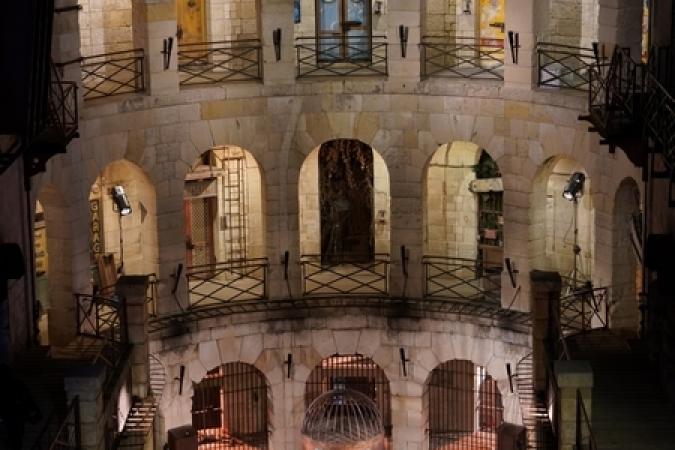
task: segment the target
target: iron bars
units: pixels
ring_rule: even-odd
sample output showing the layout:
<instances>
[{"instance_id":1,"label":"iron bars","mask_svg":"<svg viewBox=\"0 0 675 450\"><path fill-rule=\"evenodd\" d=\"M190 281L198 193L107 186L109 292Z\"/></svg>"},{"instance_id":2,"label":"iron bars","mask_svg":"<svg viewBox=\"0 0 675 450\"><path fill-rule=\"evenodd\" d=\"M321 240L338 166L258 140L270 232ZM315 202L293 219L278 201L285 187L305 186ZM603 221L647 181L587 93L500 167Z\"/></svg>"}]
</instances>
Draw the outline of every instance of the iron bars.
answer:
<instances>
[{"instance_id":1,"label":"iron bars","mask_svg":"<svg viewBox=\"0 0 675 450\"><path fill-rule=\"evenodd\" d=\"M571 290L569 294L560 297L559 312L560 325L565 335L575 332L585 331L596 328L606 328L608 325L609 307L608 298L608 287L593 288L589 282L587 285Z\"/></svg>"},{"instance_id":2,"label":"iron bars","mask_svg":"<svg viewBox=\"0 0 675 450\"><path fill-rule=\"evenodd\" d=\"M485 266L476 260L441 256L424 256L423 261L425 276L425 297L452 300L468 300L473 301L478 300L499 305L501 300L501 277L502 267Z\"/></svg>"},{"instance_id":3,"label":"iron bars","mask_svg":"<svg viewBox=\"0 0 675 450\"><path fill-rule=\"evenodd\" d=\"M206 84L243 81L262 81L262 47L260 41L256 39L243 39L241 40L180 44L178 50L178 68L181 86L200 84Z\"/></svg>"},{"instance_id":4,"label":"iron bars","mask_svg":"<svg viewBox=\"0 0 675 450\"><path fill-rule=\"evenodd\" d=\"M503 80L504 54L504 40L492 39L478 39L470 37L438 36L424 36L420 44L421 56L421 72L422 78L439 77Z\"/></svg>"},{"instance_id":5,"label":"iron bars","mask_svg":"<svg viewBox=\"0 0 675 450\"><path fill-rule=\"evenodd\" d=\"M545 87L567 88L576 90L585 91L589 88L590 76L590 71L593 66L603 62L604 58L599 57L592 48L579 47L545 42L538 42L536 47L538 63L538 86Z\"/></svg>"},{"instance_id":6,"label":"iron bars","mask_svg":"<svg viewBox=\"0 0 675 450\"><path fill-rule=\"evenodd\" d=\"M237 301L263 299L267 297L266 285L268 262L267 258L252 258L188 267L186 272L189 294L190 309L216 307L223 303Z\"/></svg>"},{"instance_id":7,"label":"iron bars","mask_svg":"<svg viewBox=\"0 0 675 450\"><path fill-rule=\"evenodd\" d=\"M575 447L576 449L591 450L597 450L598 448L595 438L592 431L591 422L588 416L581 391L577 388L576 399L576 424Z\"/></svg>"},{"instance_id":8,"label":"iron bars","mask_svg":"<svg viewBox=\"0 0 675 450\"><path fill-rule=\"evenodd\" d=\"M81 60L82 79L85 100L129 93L145 91L144 62L144 49L125 50L84 57Z\"/></svg>"},{"instance_id":9,"label":"iron bars","mask_svg":"<svg viewBox=\"0 0 675 450\"><path fill-rule=\"evenodd\" d=\"M117 297L107 297L95 295L75 294L77 314L77 331L78 335L89 336L98 338L102 338L115 344L125 343L126 339L126 330L122 329L125 324L125 306L123 302L119 301Z\"/></svg>"},{"instance_id":10,"label":"iron bars","mask_svg":"<svg viewBox=\"0 0 675 450\"><path fill-rule=\"evenodd\" d=\"M387 296L389 291L389 268L390 260L388 254L380 254L366 262L343 260L345 261L321 263L321 255L302 255L300 263L302 267L303 295L308 296L355 295Z\"/></svg>"},{"instance_id":11,"label":"iron bars","mask_svg":"<svg viewBox=\"0 0 675 450\"><path fill-rule=\"evenodd\" d=\"M75 396L70 402L64 415L57 414L55 409L45 422L45 424L30 450L81 450L81 433L80 416L79 397Z\"/></svg>"},{"instance_id":12,"label":"iron bars","mask_svg":"<svg viewBox=\"0 0 675 450\"><path fill-rule=\"evenodd\" d=\"M386 36L304 36L296 38L297 72L297 78L324 76L388 76L388 47Z\"/></svg>"},{"instance_id":13,"label":"iron bars","mask_svg":"<svg viewBox=\"0 0 675 450\"><path fill-rule=\"evenodd\" d=\"M56 65L51 63L51 80L49 94L49 114L47 120L48 124L60 130L67 142L76 136L78 128L78 118L77 83L70 81L61 81Z\"/></svg>"},{"instance_id":14,"label":"iron bars","mask_svg":"<svg viewBox=\"0 0 675 450\"><path fill-rule=\"evenodd\" d=\"M148 284L146 294L146 307L147 315L152 318L157 316L157 309L158 287L158 280L156 275L157 274L153 273L148 275Z\"/></svg>"}]
</instances>

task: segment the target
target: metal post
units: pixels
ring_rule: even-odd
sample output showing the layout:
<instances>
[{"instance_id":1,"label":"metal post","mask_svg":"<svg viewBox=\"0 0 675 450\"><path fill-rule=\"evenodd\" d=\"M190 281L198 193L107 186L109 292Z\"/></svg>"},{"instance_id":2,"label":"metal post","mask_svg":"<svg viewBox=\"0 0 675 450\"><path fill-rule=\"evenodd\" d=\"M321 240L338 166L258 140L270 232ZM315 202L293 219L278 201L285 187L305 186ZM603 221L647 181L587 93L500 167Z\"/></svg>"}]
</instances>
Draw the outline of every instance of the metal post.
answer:
<instances>
[{"instance_id":1,"label":"metal post","mask_svg":"<svg viewBox=\"0 0 675 450\"><path fill-rule=\"evenodd\" d=\"M120 254L120 274L124 275L123 246L123 239L122 220L122 216L123 215L118 212L118 222L119 232Z\"/></svg>"}]
</instances>

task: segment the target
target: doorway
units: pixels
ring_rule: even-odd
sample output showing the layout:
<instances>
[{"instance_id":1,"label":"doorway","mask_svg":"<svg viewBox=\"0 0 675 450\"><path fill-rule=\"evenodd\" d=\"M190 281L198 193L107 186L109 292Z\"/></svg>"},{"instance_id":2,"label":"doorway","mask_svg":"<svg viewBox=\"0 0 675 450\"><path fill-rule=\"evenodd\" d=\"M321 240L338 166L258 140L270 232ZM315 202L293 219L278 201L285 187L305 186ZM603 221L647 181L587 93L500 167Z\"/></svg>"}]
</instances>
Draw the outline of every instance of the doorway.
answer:
<instances>
[{"instance_id":1,"label":"doorway","mask_svg":"<svg viewBox=\"0 0 675 450\"><path fill-rule=\"evenodd\" d=\"M370 0L316 0L316 10L317 42L319 50L317 56L320 61L344 61L371 60L372 28L370 17Z\"/></svg>"},{"instance_id":2,"label":"doorway","mask_svg":"<svg viewBox=\"0 0 675 450\"><path fill-rule=\"evenodd\" d=\"M205 12L205 0L178 0L177 5L178 10L177 19L178 24L177 31L177 37L180 44L202 43L206 41Z\"/></svg>"}]
</instances>

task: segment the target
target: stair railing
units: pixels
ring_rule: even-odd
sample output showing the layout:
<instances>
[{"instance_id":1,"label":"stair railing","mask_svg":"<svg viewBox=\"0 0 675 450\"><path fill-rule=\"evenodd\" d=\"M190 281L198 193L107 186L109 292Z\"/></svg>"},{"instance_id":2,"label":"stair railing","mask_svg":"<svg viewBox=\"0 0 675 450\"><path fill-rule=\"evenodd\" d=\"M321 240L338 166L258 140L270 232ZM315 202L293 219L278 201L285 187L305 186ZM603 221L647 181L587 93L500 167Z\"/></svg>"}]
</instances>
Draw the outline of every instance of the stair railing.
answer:
<instances>
[{"instance_id":1,"label":"stair railing","mask_svg":"<svg viewBox=\"0 0 675 450\"><path fill-rule=\"evenodd\" d=\"M575 448L581 450L597 450L598 448L584 402L582 394L580 390L577 390L576 397L576 425Z\"/></svg>"},{"instance_id":2,"label":"stair railing","mask_svg":"<svg viewBox=\"0 0 675 450\"><path fill-rule=\"evenodd\" d=\"M58 416L54 410L46 421L31 450L81 450L81 431L79 401L79 397L75 396L71 401L64 416Z\"/></svg>"}]
</instances>

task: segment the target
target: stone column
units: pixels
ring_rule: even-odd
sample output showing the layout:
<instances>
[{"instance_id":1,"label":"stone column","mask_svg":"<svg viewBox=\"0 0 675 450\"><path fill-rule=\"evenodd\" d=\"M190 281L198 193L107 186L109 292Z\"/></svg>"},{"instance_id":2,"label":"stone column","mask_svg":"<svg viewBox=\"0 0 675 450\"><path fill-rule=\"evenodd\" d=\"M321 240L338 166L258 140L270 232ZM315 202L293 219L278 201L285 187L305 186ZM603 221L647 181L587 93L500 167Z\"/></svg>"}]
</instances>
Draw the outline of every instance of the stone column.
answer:
<instances>
[{"instance_id":1,"label":"stone column","mask_svg":"<svg viewBox=\"0 0 675 450\"><path fill-rule=\"evenodd\" d=\"M260 13L261 17L261 25L260 39L263 46L263 78L265 84L293 84L295 77L295 58L293 12L293 2L282 0L263 0ZM281 29L281 60L277 62L273 40L273 31L277 29Z\"/></svg>"},{"instance_id":2,"label":"stone column","mask_svg":"<svg viewBox=\"0 0 675 450\"><path fill-rule=\"evenodd\" d=\"M177 13L175 0L132 0L133 39L135 48L145 48L145 65L147 86L146 92L152 95L166 95L178 93L177 51L178 41L176 36L177 26ZM165 71L164 66L164 40L173 37L173 45L170 57L170 66Z\"/></svg>"},{"instance_id":3,"label":"stone column","mask_svg":"<svg viewBox=\"0 0 675 450\"><path fill-rule=\"evenodd\" d=\"M639 62L641 53L643 4L642 0L599 0L599 23L598 34L599 42L606 45L607 54L610 55L614 46L629 47L634 60Z\"/></svg>"},{"instance_id":4,"label":"stone column","mask_svg":"<svg viewBox=\"0 0 675 450\"><path fill-rule=\"evenodd\" d=\"M558 442L558 450L572 450L576 448L576 439L577 399L577 390L581 393L586 413L590 423L591 415L591 398L593 383L593 374L589 361L556 361L554 368L559 390L558 399L560 407L558 419L559 423ZM587 428L581 426L582 438L588 438Z\"/></svg>"},{"instance_id":5,"label":"stone column","mask_svg":"<svg viewBox=\"0 0 675 450\"><path fill-rule=\"evenodd\" d=\"M547 361L549 357L546 350L547 341L549 338L549 319L550 303L553 301L558 302L560 296L561 286L561 280L560 275L556 272L548 272L535 270L530 273L531 285L531 309L533 329L533 355L534 387L535 391L540 392L545 391L547 387L546 370Z\"/></svg>"},{"instance_id":6,"label":"stone column","mask_svg":"<svg viewBox=\"0 0 675 450\"><path fill-rule=\"evenodd\" d=\"M132 346L130 358L132 374L132 394L142 399L147 397L149 392L148 341L146 299L148 276L122 276L118 281L116 287L117 293L126 304L126 326L128 343Z\"/></svg>"},{"instance_id":7,"label":"stone column","mask_svg":"<svg viewBox=\"0 0 675 450\"><path fill-rule=\"evenodd\" d=\"M103 385L105 378L105 367L100 364L97 365L86 365L72 369L63 378L68 404L77 396L79 400L82 450L97 450L105 448L105 438L104 434L105 426L103 391Z\"/></svg>"},{"instance_id":8,"label":"stone column","mask_svg":"<svg viewBox=\"0 0 675 450\"><path fill-rule=\"evenodd\" d=\"M408 87L412 90L420 78L420 48L418 44L421 39L421 27L420 23L421 15L421 2L407 1L385 1L381 20L388 20L387 35L389 45L387 49L389 80L395 82L397 89ZM405 58L403 57L399 30L400 24L408 28L408 38Z\"/></svg>"},{"instance_id":9,"label":"stone column","mask_svg":"<svg viewBox=\"0 0 675 450\"><path fill-rule=\"evenodd\" d=\"M505 61L504 80L505 88L509 89L530 91L532 87L536 82L536 52L535 7L535 0L521 0L516 2L508 0L505 5ZM518 52L518 63L514 65L508 38L508 31L518 32L519 47Z\"/></svg>"}]
</instances>

